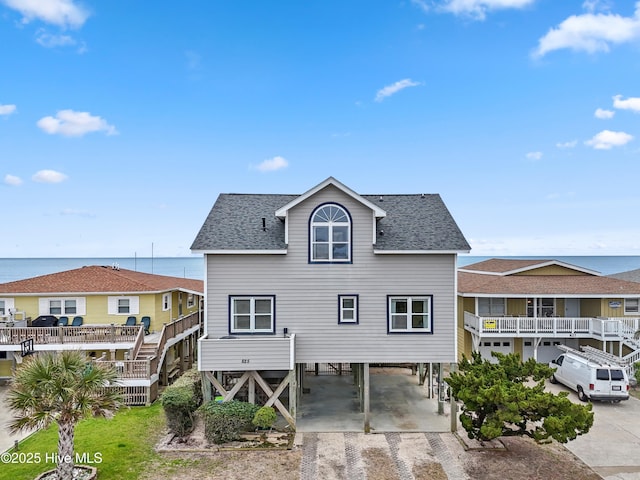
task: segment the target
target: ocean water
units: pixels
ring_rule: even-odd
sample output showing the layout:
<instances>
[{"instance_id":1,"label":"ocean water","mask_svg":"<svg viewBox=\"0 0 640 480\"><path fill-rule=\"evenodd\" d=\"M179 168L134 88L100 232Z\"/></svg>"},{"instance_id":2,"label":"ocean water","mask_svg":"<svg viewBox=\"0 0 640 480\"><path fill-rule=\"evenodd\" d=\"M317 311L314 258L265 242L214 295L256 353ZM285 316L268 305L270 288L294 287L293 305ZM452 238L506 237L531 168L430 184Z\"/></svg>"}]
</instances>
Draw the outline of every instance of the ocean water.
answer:
<instances>
[{"instance_id":1,"label":"ocean water","mask_svg":"<svg viewBox=\"0 0 640 480\"><path fill-rule=\"evenodd\" d=\"M93 258L0 258L0 283L8 282L93 265L110 266L114 265L131 270L177 277L199 279L204 279L204 260L202 256L191 256L189 257L153 257ZM474 263L492 258L523 259L555 259L567 263L596 271L604 275L640 269L640 256L524 256L500 257L460 255L458 259L458 265L462 267Z\"/></svg>"},{"instance_id":2,"label":"ocean water","mask_svg":"<svg viewBox=\"0 0 640 480\"><path fill-rule=\"evenodd\" d=\"M96 265L103 266L111 266L116 265L122 268L137 271L184 278L204 279L204 260L202 256L193 256L191 257L152 257L96 258L0 258L0 283L4 283L83 267Z\"/></svg>"}]
</instances>

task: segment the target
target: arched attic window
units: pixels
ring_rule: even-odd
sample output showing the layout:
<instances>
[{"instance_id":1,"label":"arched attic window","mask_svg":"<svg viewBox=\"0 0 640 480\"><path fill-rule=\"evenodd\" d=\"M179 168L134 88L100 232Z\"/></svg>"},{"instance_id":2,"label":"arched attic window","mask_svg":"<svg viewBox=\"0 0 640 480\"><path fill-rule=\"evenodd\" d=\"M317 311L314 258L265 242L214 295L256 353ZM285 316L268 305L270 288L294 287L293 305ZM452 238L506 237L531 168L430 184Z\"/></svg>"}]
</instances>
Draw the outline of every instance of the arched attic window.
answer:
<instances>
[{"instance_id":1,"label":"arched attic window","mask_svg":"<svg viewBox=\"0 0 640 480\"><path fill-rule=\"evenodd\" d=\"M342 263L351 261L351 220L348 212L341 206L334 204L325 204L317 208L311 215L310 228L310 261L324 263L331 262Z\"/></svg>"}]
</instances>

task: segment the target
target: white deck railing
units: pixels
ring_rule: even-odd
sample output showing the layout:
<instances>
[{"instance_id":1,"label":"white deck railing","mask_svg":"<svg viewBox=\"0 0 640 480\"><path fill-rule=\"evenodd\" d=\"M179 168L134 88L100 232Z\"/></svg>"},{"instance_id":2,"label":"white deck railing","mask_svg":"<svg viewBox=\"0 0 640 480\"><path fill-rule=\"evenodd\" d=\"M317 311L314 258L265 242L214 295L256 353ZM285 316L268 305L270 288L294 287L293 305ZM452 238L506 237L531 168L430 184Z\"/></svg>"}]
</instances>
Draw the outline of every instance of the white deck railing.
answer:
<instances>
[{"instance_id":1,"label":"white deck railing","mask_svg":"<svg viewBox=\"0 0 640 480\"><path fill-rule=\"evenodd\" d=\"M549 337L562 336L590 337L605 340L618 340L622 338L633 338L635 333L640 327L640 318L566 317L528 317L506 316L480 316L464 311L464 325L465 329L479 335L493 335L523 337L535 335Z\"/></svg>"}]
</instances>

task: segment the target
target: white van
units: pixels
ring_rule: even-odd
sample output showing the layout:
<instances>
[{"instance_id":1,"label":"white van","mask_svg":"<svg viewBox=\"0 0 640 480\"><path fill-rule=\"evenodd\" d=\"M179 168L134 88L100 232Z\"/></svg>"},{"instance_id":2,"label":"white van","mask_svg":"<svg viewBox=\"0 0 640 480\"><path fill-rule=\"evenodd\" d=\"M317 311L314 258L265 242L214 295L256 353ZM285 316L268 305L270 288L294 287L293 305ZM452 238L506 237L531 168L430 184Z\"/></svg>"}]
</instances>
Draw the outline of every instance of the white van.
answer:
<instances>
[{"instance_id":1,"label":"white van","mask_svg":"<svg viewBox=\"0 0 640 480\"><path fill-rule=\"evenodd\" d=\"M566 352L555 359L548 365L556 371L550 379L551 383L560 383L577 392L578 396L581 401L597 400L617 402L629 399L629 379L624 368L616 364L606 363L575 350L564 347Z\"/></svg>"}]
</instances>

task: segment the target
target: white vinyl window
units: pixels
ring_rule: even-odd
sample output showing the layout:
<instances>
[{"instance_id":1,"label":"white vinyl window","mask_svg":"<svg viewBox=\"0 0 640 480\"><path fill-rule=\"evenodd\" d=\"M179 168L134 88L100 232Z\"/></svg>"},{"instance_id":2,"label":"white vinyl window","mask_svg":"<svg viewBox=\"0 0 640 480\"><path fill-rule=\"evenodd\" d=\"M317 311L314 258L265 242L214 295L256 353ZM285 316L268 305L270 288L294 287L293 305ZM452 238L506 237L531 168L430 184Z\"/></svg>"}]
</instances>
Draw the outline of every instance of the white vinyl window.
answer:
<instances>
[{"instance_id":1,"label":"white vinyl window","mask_svg":"<svg viewBox=\"0 0 640 480\"><path fill-rule=\"evenodd\" d=\"M8 315L11 310L16 308L15 307L14 298L1 298L0 301L0 315Z\"/></svg>"},{"instance_id":2,"label":"white vinyl window","mask_svg":"<svg viewBox=\"0 0 640 480\"><path fill-rule=\"evenodd\" d=\"M627 314L636 314L640 313L639 303L639 299L637 298L629 298L624 300L624 313Z\"/></svg>"},{"instance_id":3,"label":"white vinyl window","mask_svg":"<svg viewBox=\"0 0 640 480\"><path fill-rule=\"evenodd\" d=\"M351 262L351 223L349 215L345 209L335 204L328 204L322 206L315 210L311 217L310 228L310 258L312 262Z\"/></svg>"},{"instance_id":4,"label":"white vinyl window","mask_svg":"<svg viewBox=\"0 0 640 480\"><path fill-rule=\"evenodd\" d=\"M195 295L193 294L188 294L187 297L187 308L192 308L195 304Z\"/></svg>"},{"instance_id":5,"label":"white vinyl window","mask_svg":"<svg viewBox=\"0 0 640 480\"><path fill-rule=\"evenodd\" d=\"M86 299L82 297L73 298L55 297L53 298L39 298L39 315L54 315L58 316L63 315L86 315Z\"/></svg>"},{"instance_id":6,"label":"white vinyl window","mask_svg":"<svg viewBox=\"0 0 640 480\"><path fill-rule=\"evenodd\" d=\"M527 317L551 317L555 316L555 298L527 298Z\"/></svg>"},{"instance_id":7,"label":"white vinyl window","mask_svg":"<svg viewBox=\"0 0 640 480\"><path fill-rule=\"evenodd\" d=\"M162 307L163 311L168 311L171 307L171 293L164 293L162 299Z\"/></svg>"},{"instance_id":8,"label":"white vinyl window","mask_svg":"<svg viewBox=\"0 0 640 480\"><path fill-rule=\"evenodd\" d=\"M339 314L338 323L343 324L356 324L359 322L358 313L358 295L338 295L339 303Z\"/></svg>"},{"instance_id":9,"label":"white vinyl window","mask_svg":"<svg viewBox=\"0 0 640 480\"><path fill-rule=\"evenodd\" d=\"M135 315L139 314L139 297L135 296L110 296L108 299L108 315Z\"/></svg>"},{"instance_id":10,"label":"white vinyl window","mask_svg":"<svg viewBox=\"0 0 640 480\"><path fill-rule=\"evenodd\" d=\"M388 296L388 331L391 333L432 333L432 296L428 295L422 296Z\"/></svg>"},{"instance_id":11,"label":"white vinyl window","mask_svg":"<svg viewBox=\"0 0 640 480\"><path fill-rule=\"evenodd\" d=\"M237 297L230 297L230 333L275 333L275 296L239 296Z\"/></svg>"},{"instance_id":12,"label":"white vinyl window","mask_svg":"<svg viewBox=\"0 0 640 480\"><path fill-rule=\"evenodd\" d=\"M489 298L479 297L478 300L478 315L483 316L504 316L506 312L506 298Z\"/></svg>"}]
</instances>

